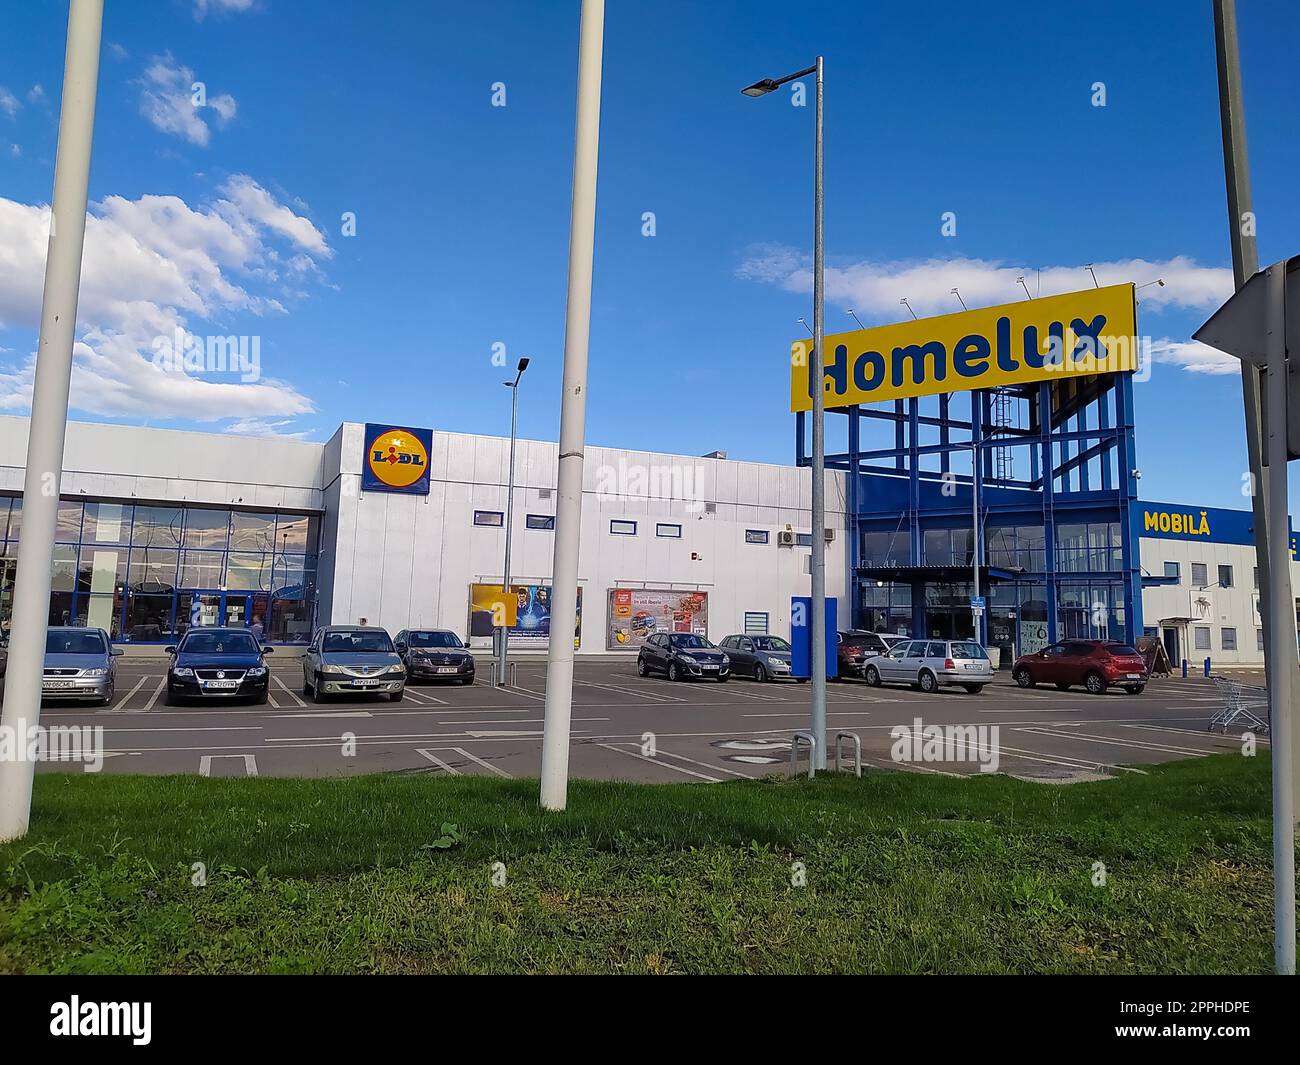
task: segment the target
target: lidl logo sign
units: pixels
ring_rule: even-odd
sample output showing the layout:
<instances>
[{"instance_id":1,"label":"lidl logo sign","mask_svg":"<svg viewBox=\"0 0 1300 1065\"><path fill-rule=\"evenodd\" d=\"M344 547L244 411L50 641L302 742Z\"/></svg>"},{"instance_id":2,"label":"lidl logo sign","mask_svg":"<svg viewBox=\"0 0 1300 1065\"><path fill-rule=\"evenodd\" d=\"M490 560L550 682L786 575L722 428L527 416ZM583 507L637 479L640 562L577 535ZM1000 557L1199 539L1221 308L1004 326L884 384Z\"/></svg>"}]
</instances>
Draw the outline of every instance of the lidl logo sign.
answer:
<instances>
[{"instance_id":1,"label":"lidl logo sign","mask_svg":"<svg viewBox=\"0 0 1300 1065\"><path fill-rule=\"evenodd\" d=\"M366 424L365 429L365 452L362 475L362 489L425 495L429 493L429 458L432 447L432 430Z\"/></svg>"},{"instance_id":2,"label":"lidl logo sign","mask_svg":"<svg viewBox=\"0 0 1300 1065\"><path fill-rule=\"evenodd\" d=\"M1123 284L833 335L824 337L822 387L827 408L1072 377L1132 371L1138 368L1134 285ZM804 337L791 346L791 411L806 411L812 408L811 377L812 341Z\"/></svg>"}]
</instances>

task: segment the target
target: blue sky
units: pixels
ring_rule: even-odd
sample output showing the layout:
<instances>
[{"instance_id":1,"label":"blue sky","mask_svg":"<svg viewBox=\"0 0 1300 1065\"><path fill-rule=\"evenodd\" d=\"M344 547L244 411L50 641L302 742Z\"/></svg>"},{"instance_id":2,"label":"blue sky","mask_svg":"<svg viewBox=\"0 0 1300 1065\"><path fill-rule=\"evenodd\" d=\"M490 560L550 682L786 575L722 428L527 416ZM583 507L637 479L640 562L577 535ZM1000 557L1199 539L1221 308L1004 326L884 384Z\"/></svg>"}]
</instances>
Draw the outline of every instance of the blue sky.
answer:
<instances>
[{"instance_id":1,"label":"blue sky","mask_svg":"<svg viewBox=\"0 0 1300 1065\"><path fill-rule=\"evenodd\" d=\"M920 0L910 4L609 2L607 18L588 431L590 443L790 463L794 422L788 412L788 346L807 315L812 111L783 94L751 101L738 88L827 56L828 329L898 320L903 295L922 313L954 310L953 284L971 306L1018 299L1017 275L1048 292L1091 285L1084 263L1097 263L1102 282L1168 280L1143 292L1139 328L1157 343L1152 379L1135 387L1144 496L1237 508L1245 463L1238 380L1189 337L1230 288L1210 1L980 4ZM74 396L74 417L325 439L342 420L384 421L487 434L508 432L508 396L493 349L533 359L521 394L520 433L545 440L557 437L577 41L577 0L454 4L272 0L162 0L107 4ZM39 0L6 7L0 50L0 411L24 411L35 344L67 5ZM1239 14L1261 262L1300 251L1300 209L1291 193L1300 161L1292 101L1300 95L1300 15L1288 0L1248 0ZM150 360L177 325L192 333L259 336L260 378L161 372ZM941 215L956 212L957 236L941 236ZM343 213L356 213L356 236L342 234ZM655 236L642 236L643 212L655 213ZM496 82L505 83L506 107L491 106ZM193 82L204 83L204 107L193 108ZM1105 107L1093 106L1095 81L1105 83Z\"/></svg>"}]
</instances>

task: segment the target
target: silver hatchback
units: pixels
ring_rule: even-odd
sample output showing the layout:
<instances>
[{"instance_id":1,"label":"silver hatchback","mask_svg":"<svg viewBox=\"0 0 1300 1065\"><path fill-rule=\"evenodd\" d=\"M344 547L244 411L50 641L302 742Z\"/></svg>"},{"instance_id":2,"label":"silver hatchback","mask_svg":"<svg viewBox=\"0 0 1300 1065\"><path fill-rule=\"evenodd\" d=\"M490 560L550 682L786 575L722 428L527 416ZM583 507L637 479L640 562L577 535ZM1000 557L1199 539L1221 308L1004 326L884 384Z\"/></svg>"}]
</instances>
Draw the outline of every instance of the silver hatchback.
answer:
<instances>
[{"instance_id":1,"label":"silver hatchback","mask_svg":"<svg viewBox=\"0 0 1300 1065\"><path fill-rule=\"evenodd\" d=\"M302 660L303 676L303 693L319 703L328 695L353 694L383 694L394 703L403 700L407 671L387 631L380 627L330 626L317 631Z\"/></svg>"},{"instance_id":2,"label":"silver hatchback","mask_svg":"<svg viewBox=\"0 0 1300 1065\"><path fill-rule=\"evenodd\" d=\"M868 684L874 686L889 683L904 683L928 693L936 691L940 686L962 686L968 693L976 694L993 679L993 670L985 649L973 640L942 641L936 640L903 640L893 646L887 653L869 658L864 665L863 676Z\"/></svg>"},{"instance_id":3,"label":"silver hatchback","mask_svg":"<svg viewBox=\"0 0 1300 1065\"><path fill-rule=\"evenodd\" d=\"M47 631L42 683L42 698L89 700L101 705L109 705L114 698L117 668L115 658L123 653L113 647L108 634L101 628L77 627L50 627Z\"/></svg>"}]
</instances>

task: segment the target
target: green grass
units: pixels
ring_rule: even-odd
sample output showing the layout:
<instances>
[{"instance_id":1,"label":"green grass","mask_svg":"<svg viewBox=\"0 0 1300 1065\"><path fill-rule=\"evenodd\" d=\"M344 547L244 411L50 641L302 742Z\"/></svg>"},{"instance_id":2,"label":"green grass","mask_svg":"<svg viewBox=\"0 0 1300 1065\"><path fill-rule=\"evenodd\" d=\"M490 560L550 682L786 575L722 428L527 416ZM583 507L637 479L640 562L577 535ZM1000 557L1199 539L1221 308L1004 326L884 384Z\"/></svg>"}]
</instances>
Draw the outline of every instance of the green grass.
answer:
<instances>
[{"instance_id":1,"label":"green grass","mask_svg":"<svg viewBox=\"0 0 1300 1065\"><path fill-rule=\"evenodd\" d=\"M566 814L541 814L535 781L391 775L329 780L221 779L43 774L38 776L30 837L0 847L0 972L1230 972L1269 972L1272 964L1268 759L1219 756L1154 767L1148 775L1070 786L1031 784L996 775L964 780L884 771L856 779L738 781L712 786L573 782ZM207 866L207 886L190 883L196 861ZM791 885L794 862L806 866L806 887ZM491 884L493 862L505 865L506 885ZM1095 862L1107 866L1106 886L1092 884Z\"/></svg>"}]
</instances>

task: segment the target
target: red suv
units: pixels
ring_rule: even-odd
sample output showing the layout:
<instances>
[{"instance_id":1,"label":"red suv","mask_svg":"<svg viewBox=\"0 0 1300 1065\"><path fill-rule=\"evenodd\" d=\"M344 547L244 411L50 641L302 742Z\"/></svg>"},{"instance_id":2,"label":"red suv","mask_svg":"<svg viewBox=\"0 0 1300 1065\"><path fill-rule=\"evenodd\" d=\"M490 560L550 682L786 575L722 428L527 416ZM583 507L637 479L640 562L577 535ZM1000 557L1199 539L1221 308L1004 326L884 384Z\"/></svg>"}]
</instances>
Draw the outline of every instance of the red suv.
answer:
<instances>
[{"instance_id":1,"label":"red suv","mask_svg":"<svg viewBox=\"0 0 1300 1065\"><path fill-rule=\"evenodd\" d=\"M1029 688L1041 683L1054 683L1059 690L1067 690L1071 685L1082 684L1090 694L1102 694L1109 686L1122 687L1129 695L1137 695L1143 691L1149 678L1145 661L1135 647L1115 641L1071 640L1054 644L1038 652L1018 657L1013 668L1013 678L1019 687Z\"/></svg>"}]
</instances>

